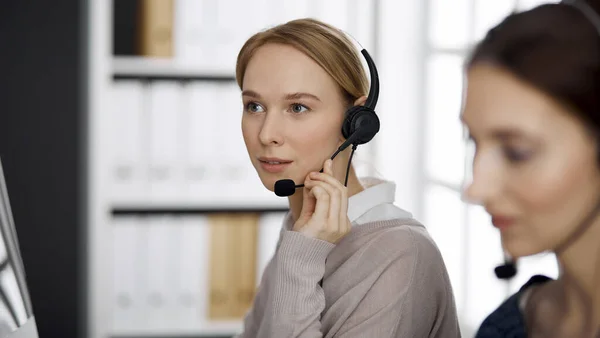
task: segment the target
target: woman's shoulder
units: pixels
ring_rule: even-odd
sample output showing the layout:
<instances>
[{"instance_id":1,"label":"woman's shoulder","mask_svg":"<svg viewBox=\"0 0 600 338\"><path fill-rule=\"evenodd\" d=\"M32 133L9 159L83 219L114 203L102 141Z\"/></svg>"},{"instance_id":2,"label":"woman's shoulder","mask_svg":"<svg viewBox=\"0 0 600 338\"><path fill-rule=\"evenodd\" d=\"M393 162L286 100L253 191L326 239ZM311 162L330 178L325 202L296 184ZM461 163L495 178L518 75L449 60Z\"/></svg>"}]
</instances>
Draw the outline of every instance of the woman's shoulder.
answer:
<instances>
[{"instance_id":1,"label":"woman's shoulder","mask_svg":"<svg viewBox=\"0 0 600 338\"><path fill-rule=\"evenodd\" d=\"M414 278L415 283L423 278L438 277L446 271L441 252L423 224L414 218L396 218L364 224L357 229L353 229L349 235L340 242L331 257L332 263L336 261L340 263L354 256L358 259L353 261L359 264L369 262L368 266L378 269L382 266L387 266L388 272L409 275L413 274L420 278Z\"/></svg>"},{"instance_id":2,"label":"woman's shoulder","mask_svg":"<svg viewBox=\"0 0 600 338\"><path fill-rule=\"evenodd\" d=\"M541 275L534 275L515 293L507 299L489 315L485 319L480 326L475 337L480 338L509 337L515 338L527 336L525 322L520 306L521 299L526 291L532 287L552 280L551 278Z\"/></svg>"},{"instance_id":3,"label":"woman's shoulder","mask_svg":"<svg viewBox=\"0 0 600 338\"><path fill-rule=\"evenodd\" d=\"M389 247L396 251L401 248L406 249L420 245L434 243L424 226L417 220L411 217L396 217L383 220L371 221L354 228L347 237L347 241L360 243L360 247L365 247L364 243L378 250L382 248Z\"/></svg>"},{"instance_id":4,"label":"woman's shoulder","mask_svg":"<svg viewBox=\"0 0 600 338\"><path fill-rule=\"evenodd\" d=\"M404 256L408 254L416 261L426 262L431 263L437 260L442 261L442 255L436 242L429 232L426 226L415 218L410 217L408 218L397 218L388 220L380 223L387 225L374 232L377 241L375 247L379 248L386 247L390 247L396 255L400 255Z\"/></svg>"}]
</instances>

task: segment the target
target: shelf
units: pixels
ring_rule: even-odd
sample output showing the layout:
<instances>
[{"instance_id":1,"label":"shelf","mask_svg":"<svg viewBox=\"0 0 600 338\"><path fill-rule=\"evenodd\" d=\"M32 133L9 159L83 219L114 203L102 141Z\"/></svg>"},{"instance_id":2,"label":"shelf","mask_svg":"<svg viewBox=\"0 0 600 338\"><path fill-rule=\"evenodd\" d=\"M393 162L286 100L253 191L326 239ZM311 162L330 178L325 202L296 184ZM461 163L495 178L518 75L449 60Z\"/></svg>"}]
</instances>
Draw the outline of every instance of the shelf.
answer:
<instances>
[{"instance_id":1,"label":"shelf","mask_svg":"<svg viewBox=\"0 0 600 338\"><path fill-rule=\"evenodd\" d=\"M203 334L190 334L182 335L178 334L176 335L171 333L167 334L157 334L153 333L151 334L147 334L113 335L109 338L231 338L235 335L231 334L221 334L217 335Z\"/></svg>"},{"instance_id":2,"label":"shelf","mask_svg":"<svg viewBox=\"0 0 600 338\"><path fill-rule=\"evenodd\" d=\"M290 208L281 206L283 207L272 206L263 208L255 207L227 207L225 206L218 208L186 206L154 206L150 207L146 206L114 206L111 211L112 216L116 217L121 216L132 216L171 215L203 215L213 213L224 213L222 212L233 213L262 212L264 213L273 212L287 212Z\"/></svg>"},{"instance_id":3,"label":"shelf","mask_svg":"<svg viewBox=\"0 0 600 338\"><path fill-rule=\"evenodd\" d=\"M109 204L110 212L113 217L132 215L200 215L210 213L220 213L225 212L230 213L253 212L287 212L289 209L288 199L265 193L261 195L249 196L245 196L241 194L235 198L215 195L213 199L209 199L205 198L193 200L182 198L163 198L154 200L150 199L136 198L124 200L114 200Z\"/></svg>"},{"instance_id":4,"label":"shelf","mask_svg":"<svg viewBox=\"0 0 600 338\"><path fill-rule=\"evenodd\" d=\"M152 81L157 80L184 81L207 81L230 82L235 82L235 74L233 69L204 68L196 66L180 63L172 59L153 58L141 57L113 57L112 64L112 76L114 80L127 80L131 79Z\"/></svg>"},{"instance_id":5,"label":"shelf","mask_svg":"<svg viewBox=\"0 0 600 338\"><path fill-rule=\"evenodd\" d=\"M109 338L231 338L235 335L230 334L224 335L220 334L220 335L195 334L183 335L175 335L170 333L161 335L152 333L153 334L148 334L144 335L140 334L130 335L113 335Z\"/></svg>"},{"instance_id":6,"label":"shelf","mask_svg":"<svg viewBox=\"0 0 600 338\"><path fill-rule=\"evenodd\" d=\"M111 338L210 338L220 338L231 337L242 331L243 327L241 321L234 321L212 322L202 323L202 325L185 327L178 326L177 329L165 328L160 328L148 326L136 329L123 329L113 330L110 335Z\"/></svg>"}]
</instances>

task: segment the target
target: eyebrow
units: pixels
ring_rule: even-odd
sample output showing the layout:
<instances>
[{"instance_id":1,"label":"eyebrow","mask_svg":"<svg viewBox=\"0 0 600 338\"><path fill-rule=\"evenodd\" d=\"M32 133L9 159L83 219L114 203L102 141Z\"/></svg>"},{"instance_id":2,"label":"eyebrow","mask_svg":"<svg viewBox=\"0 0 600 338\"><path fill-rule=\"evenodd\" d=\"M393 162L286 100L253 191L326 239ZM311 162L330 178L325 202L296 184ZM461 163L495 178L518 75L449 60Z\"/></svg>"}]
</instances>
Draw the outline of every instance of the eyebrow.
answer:
<instances>
[{"instance_id":1,"label":"eyebrow","mask_svg":"<svg viewBox=\"0 0 600 338\"><path fill-rule=\"evenodd\" d=\"M287 94L285 97L286 100L292 100L296 99L307 98L312 99L317 101L321 101L318 97L314 95L309 93L298 92L296 93Z\"/></svg>"},{"instance_id":2,"label":"eyebrow","mask_svg":"<svg viewBox=\"0 0 600 338\"><path fill-rule=\"evenodd\" d=\"M514 127L508 126L499 127L492 129L489 133L493 138L506 141L512 139L529 139L526 133L519 129ZM459 118L459 119L464 129L463 130L467 132L469 137L471 135L469 126L467 122L464 118L464 116L462 113Z\"/></svg>"},{"instance_id":3,"label":"eyebrow","mask_svg":"<svg viewBox=\"0 0 600 338\"><path fill-rule=\"evenodd\" d=\"M298 92L294 93L286 94L284 98L287 100L294 100L303 98L307 98L315 100L320 102L321 100L315 95L308 93L301 92ZM251 98L262 99L261 95L254 91L250 90L245 90L242 92L242 96L253 97Z\"/></svg>"},{"instance_id":4,"label":"eyebrow","mask_svg":"<svg viewBox=\"0 0 600 338\"><path fill-rule=\"evenodd\" d=\"M530 136L521 130L509 128L507 129L495 129L488 132L489 137L495 140L502 142L524 142L533 144L537 146L541 142L535 137ZM466 136L474 140L476 140L468 130Z\"/></svg>"},{"instance_id":5,"label":"eyebrow","mask_svg":"<svg viewBox=\"0 0 600 338\"><path fill-rule=\"evenodd\" d=\"M522 139L525 140L529 140L530 138L521 131L514 129L499 129L497 130L493 130L491 134L494 138L506 141L511 139L516 140Z\"/></svg>"},{"instance_id":6,"label":"eyebrow","mask_svg":"<svg viewBox=\"0 0 600 338\"><path fill-rule=\"evenodd\" d=\"M250 90L245 90L242 92L242 96L246 96L255 98L260 99L261 97L257 92Z\"/></svg>"}]
</instances>

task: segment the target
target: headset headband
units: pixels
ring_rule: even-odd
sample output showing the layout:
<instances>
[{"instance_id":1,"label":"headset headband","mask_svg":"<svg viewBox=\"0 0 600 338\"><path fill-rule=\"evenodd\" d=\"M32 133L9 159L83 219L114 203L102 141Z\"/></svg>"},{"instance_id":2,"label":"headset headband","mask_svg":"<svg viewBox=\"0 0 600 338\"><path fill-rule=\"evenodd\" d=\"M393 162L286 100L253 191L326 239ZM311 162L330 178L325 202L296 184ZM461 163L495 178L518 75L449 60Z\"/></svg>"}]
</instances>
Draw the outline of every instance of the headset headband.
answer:
<instances>
[{"instance_id":1,"label":"headset headband","mask_svg":"<svg viewBox=\"0 0 600 338\"><path fill-rule=\"evenodd\" d=\"M334 34L341 34L350 39L354 44L360 51L366 61L367 66L369 71L370 81L370 86L368 95L364 106L370 109L375 113L375 108L378 101L379 93L379 81L378 72L375 64L369 53L367 51L357 39L346 31L336 27L334 29L332 26ZM327 27L326 28L331 31L331 28Z\"/></svg>"},{"instance_id":2,"label":"headset headband","mask_svg":"<svg viewBox=\"0 0 600 338\"><path fill-rule=\"evenodd\" d=\"M584 1L580 0L564 0L560 3L572 6L580 11L587 18L589 22L593 24L597 31L600 36L600 15L588 4Z\"/></svg>"}]
</instances>

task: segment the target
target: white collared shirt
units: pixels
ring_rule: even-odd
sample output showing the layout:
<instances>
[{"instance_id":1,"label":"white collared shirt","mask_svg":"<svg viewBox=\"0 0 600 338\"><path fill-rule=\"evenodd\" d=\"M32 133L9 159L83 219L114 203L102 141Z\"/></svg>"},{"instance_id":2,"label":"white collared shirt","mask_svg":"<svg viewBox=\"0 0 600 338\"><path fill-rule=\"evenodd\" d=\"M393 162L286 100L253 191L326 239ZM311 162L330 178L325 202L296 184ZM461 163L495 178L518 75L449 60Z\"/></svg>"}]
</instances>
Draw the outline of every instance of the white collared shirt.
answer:
<instances>
[{"instance_id":1,"label":"white collared shirt","mask_svg":"<svg viewBox=\"0 0 600 338\"><path fill-rule=\"evenodd\" d=\"M395 192L396 186L394 182L372 177L365 177L358 179L365 190L349 197L348 202L348 209L347 213L349 220L353 226L356 226L371 222L378 221L396 219L409 219L413 217L411 213L393 204L395 201ZM287 214L284 220L284 229L291 230L293 226L292 215L290 210Z\"/></svg>"},{"instance_id":2,"label":"white collared shirt","mask_svg":"<svg viewBox=\"0 0 600 338\"><path fill-rule=\"evenodd\" d=\"M394 182L384 180L373 177L365 177L360 179L360 183L364 188L364 190L350 197L348 201L348 217L353 226L381 220L398 219L412 218L412 214L404 210L393 204L395 200L395 192L396 186Z\"/></svg>"}]
</instances>

